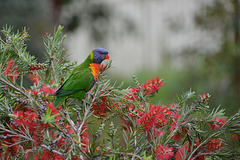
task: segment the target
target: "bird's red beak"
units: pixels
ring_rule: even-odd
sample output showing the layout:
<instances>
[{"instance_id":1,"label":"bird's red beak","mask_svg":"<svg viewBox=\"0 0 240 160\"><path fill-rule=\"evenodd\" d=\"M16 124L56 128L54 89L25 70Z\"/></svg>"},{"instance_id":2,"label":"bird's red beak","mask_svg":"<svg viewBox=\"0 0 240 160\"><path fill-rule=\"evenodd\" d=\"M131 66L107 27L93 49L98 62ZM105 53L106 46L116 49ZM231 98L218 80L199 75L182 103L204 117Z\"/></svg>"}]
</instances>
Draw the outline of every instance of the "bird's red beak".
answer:
<instances>
[{"instance_id":1,"label":"bird's red beak","mask_svg":"<svg viewBox=\"0 0 240 160\"><path fill-rule=\"evenodd\" d=\"M104 57L104 59L109 59L109 55L107 53Z\"/></svg>"}]
</instances>

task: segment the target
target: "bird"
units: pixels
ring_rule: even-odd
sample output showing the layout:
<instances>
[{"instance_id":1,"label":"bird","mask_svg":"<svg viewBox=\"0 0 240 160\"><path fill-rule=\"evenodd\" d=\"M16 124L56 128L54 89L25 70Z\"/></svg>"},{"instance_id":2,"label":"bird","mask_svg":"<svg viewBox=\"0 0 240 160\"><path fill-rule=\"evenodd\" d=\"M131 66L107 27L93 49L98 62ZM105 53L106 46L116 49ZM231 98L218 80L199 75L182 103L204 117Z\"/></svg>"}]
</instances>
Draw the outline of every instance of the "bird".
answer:
<instances>
[{"instance_id":1,"label":"bird","mask_svg":"<svg viewBox=\"0 0 240 160\"><path fill-rule=\"evenodd\" d=\"M77 98L81 103L83 99L88 92L94 85L98 79L99 75L100 65L104 60L109 59L108 51L106 49L102 48L95 48L89 55L85 60L84 62L79 65L75 67L63 83L52 95L57 97L53 104L56 108L68 98Z\"/></svg>"}]
</instances>

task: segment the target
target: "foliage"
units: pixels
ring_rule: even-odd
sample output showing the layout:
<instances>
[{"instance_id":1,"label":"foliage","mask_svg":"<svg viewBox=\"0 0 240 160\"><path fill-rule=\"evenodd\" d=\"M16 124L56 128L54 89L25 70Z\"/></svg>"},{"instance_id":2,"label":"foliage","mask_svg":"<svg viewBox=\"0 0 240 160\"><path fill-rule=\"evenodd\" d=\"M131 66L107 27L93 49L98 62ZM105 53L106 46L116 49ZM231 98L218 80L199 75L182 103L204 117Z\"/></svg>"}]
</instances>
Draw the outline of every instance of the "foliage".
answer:
<instances>
[{"instance_id":1,"label":"foliage","mask_svg":"<svg viewBox=\"0 0 240 160\"><path fill-rule=\"evenodd\" d=\"M202 63L197 64L195 70L187 81L190 83L195 83L196 80L202 84L204 84L208 90L211 90L214 95L213 100L214 98L215 105L220 103L224 105L228 106L228 116L234 111L238 109L240 89L240 69L239 65L240 57L240 21L239 17L240 9L240 1L236 0L227 1L223 0L213 0L210 5L203 6L201 10L195 17L196 26L209 34L214 33L215 41L209 42L214 44L219 43L219 47L217 50L204 53L203 50L205 49L194 49L195 46L192 46L191 49L187 49L183 52L196 56L196 53L201 53L196 59L203 59ZM185 58L187 55L180 55ZM195 60L191 62L197 63Z\"/></svg>"},{"instance_id":2,"label":"foliage","mask_svg":"<svg viewBox=\"0 0 240 160\"><path fill-rule=\"evenodd\" d=\"M137 78L133 77L136 87L123 89L110 82L104 72L111 67L111 62L106 66L102 66L99 80L82 102L69 98L64 108L60 106L55 107L52 103L54 99L52 95L57 88L65 79L76 63L67 60L69 55L62 46L65 37L61 32L63 27L59 26L53 35L45 34L44 41L46 52L46 62L39 64L36 59L27 52L25 41L28 36L26 29L13 33L9 26L2 29L3 36L0 40L0 55L2 60L0 64L0 79L1 85L0 106L0 155L2 159L27 159L31 158L38 159L142 159L146 160L153 159L205 159L210 156L217 159L232 158L240 158L239 143L230 146L231 140L239 141L239 133L240 117L239 112L228 118L224 116L224 110L218 108L210 110L208 104L210 94L203 94L198 96L191 90L176 98L174 103L167 105L161 105L151 104L149 100L164 85L164 81L157 77L144 83L140 84ZM22 85L28 76L33 84L28 89ZM89 128L90 124L98 124L97 128ZM120 120L117 124L114 120L117 116ZM102 135L106 133L106 138Z\"/></svg>"}]
</instances>

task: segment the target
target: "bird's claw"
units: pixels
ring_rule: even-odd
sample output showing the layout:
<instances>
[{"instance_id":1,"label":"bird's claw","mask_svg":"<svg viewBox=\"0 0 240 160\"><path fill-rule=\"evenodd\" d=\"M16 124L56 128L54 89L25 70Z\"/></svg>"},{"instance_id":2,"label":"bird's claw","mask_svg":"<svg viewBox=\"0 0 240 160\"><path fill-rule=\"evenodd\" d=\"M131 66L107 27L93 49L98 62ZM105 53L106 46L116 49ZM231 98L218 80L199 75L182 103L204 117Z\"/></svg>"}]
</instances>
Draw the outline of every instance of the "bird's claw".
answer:
<instances>
[{"instance_id":1,"label":"bird's claw","mask_svg":"<svg viewBox=\"0 0 240 160\"><path fill-rule=\"evenodd\" d=\"M94 96L91 92L87 92L86 94L91 96L92 100L94 97Z\"/></svg>"}]
</instances>

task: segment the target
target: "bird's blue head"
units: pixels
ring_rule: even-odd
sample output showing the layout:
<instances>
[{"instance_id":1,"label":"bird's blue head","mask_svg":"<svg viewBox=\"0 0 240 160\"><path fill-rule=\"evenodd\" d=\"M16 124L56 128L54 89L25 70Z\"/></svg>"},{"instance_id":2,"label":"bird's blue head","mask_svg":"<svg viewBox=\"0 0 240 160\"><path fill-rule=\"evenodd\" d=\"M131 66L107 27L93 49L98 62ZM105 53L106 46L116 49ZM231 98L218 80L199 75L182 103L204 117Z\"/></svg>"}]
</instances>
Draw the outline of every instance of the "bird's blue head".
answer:
<instances>
[{"instance_id":1,"label":"bird's blue head","mask_svg":"<svg viewBox=\"0 0 240 160\"><path fill-rule=\"evenodd\" d=\"M97 48L92 51L93 53L93 63L96 63L100 64L103 60L108 59L109 59L108 51L106 49L102 48Z\"/></svg>"}]
</instances>

